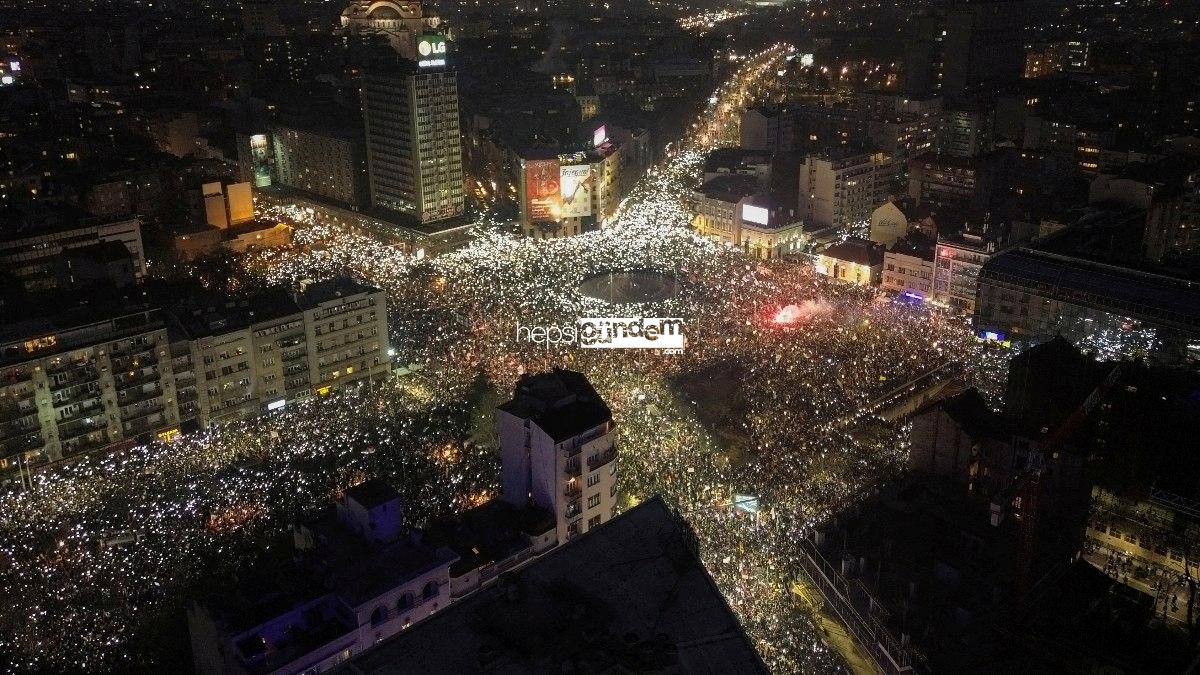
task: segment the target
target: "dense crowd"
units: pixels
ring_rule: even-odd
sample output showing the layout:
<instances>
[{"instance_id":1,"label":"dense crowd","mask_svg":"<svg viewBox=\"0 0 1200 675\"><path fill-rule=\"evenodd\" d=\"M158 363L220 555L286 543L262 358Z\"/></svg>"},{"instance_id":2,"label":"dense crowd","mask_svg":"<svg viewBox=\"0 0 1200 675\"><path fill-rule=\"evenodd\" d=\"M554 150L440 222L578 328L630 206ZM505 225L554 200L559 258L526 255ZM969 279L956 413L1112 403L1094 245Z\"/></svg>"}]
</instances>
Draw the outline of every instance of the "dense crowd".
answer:
<instances>
[{"instance_id":1,"label":"dense crowd","mask_svg":"<svg viewBox=\"0 0 1200 675\"><path fill-rule=\"evenodd\" d=\"M249 563L297 516L368 476L382 476L399 488L414 524L493 496L499 483L498 458L482 430L491 423L489 404L508 393L520 374L562 365L585 373L613 408L619 434L621 508L660 493L693 525L705 563L767 661L778 672L836 671L843 668L789 596L797 565L795 542L807 529L897 470L903 459L903 433L868 414L883 393L949 362L985 378L1002 359L979 359L978 346L963 320L896 302L872 290L831 281L802 263L758 260L689 232L687 203L706 149L736 139L736 110L790 48L780 46L744 61L741 71L716 93L702 122L624 202L614 223L603 230L554 241L518 240L482 223L469 247L437 258L417 260L368 238L312 224L302 209L279 207L271 215L297 223L295 246L246 256L244 283L268 284L348 274L387 290L392 341L402 362L424 365L421 374L295 404L270 415L42 473L30 491L0 495L0 577L9 598L0 614L0 650L16 669L107 669L164 664L148 646L148 626L181 621L183 601L218 571ZM540 345L517 340L517 325L572 323L581 316L643 316L683 318L688 343L682 354ZM593 274L646 269L678 280L677 295L652 305L614 305L582 295L578 284ZM738 508L733 495L750 495L759 508Z\"/></svg>"}]
</instances>

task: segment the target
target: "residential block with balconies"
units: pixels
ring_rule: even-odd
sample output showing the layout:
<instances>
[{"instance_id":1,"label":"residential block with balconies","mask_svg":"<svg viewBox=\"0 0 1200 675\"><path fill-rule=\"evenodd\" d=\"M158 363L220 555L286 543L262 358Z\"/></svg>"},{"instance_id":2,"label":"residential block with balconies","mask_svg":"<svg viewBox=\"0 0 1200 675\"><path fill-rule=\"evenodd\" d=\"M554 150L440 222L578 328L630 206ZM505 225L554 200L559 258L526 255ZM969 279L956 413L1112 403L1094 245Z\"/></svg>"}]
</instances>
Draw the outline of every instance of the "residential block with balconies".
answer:
<instances>
[{"instance_id":1,"label":"residential block with balconies","mask_svg":"<svg viewBox=\"0 0 1200 675\"><path fill-rule=\"evenodd\" d=\"M170 375L168 318L158 308L119 303L105 306L80 306L8 325L0 339L0 473L8 480L27 480L31 470L124 441L148 440L152 433L178 425L179 415L173 381Z\"/></svg>"},{"instance_id":2,"label":"residential block with balconies","mask_svg":"<svg viewBox=\"0 0 1200 675\"><path fill-rule=\"evenodd\" d=\"M387 375L389 367L385 293L342 278L310 285L297 295L277 288L237 300L200 293L164 293L159 305L93 301L0 328L0 480L27 480L33 469L123 442L145 442L222 421L254 416L294 401Z\"/></svg>"},{"instance_id":3,"label":"residential block with balconies","mask_svg":"<svg viewBox=\"0 0 1200 675\"><path fill-rule=\"evenodd\" d=\"M611 411L583 374L557 369L547 373L524 376L519 380L512 400L500 406L497 413L503 466L503 499L519 508L533 503L555 515L559 542L564 542L610 519L616 512L617 474L615 435Z\"/></svg>"}]
</instances>

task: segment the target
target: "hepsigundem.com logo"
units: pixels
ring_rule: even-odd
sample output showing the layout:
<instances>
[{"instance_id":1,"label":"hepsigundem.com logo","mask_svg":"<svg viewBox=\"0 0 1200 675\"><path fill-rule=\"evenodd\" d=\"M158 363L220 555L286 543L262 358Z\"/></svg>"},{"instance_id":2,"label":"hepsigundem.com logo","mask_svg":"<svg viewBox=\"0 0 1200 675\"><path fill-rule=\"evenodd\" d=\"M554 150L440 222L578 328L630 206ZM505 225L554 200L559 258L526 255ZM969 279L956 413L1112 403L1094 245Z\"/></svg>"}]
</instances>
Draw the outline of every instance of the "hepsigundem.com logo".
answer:
<instances>
[{"instance_id":1,"label":"hepsigundem.com logo","mask_svg":"<svg viewBox=\"0 0 1200 675\"><path fill-rule=\"evenodd\" d=\"M660 349L678 352L685 347L684 322L679 318L637 317L605 318L587 317L578 319L574 325L530 325L518 324L516 330L516 340L545 346L576 345L583 348L604 349Z\"/></svg>"}]
</instances>

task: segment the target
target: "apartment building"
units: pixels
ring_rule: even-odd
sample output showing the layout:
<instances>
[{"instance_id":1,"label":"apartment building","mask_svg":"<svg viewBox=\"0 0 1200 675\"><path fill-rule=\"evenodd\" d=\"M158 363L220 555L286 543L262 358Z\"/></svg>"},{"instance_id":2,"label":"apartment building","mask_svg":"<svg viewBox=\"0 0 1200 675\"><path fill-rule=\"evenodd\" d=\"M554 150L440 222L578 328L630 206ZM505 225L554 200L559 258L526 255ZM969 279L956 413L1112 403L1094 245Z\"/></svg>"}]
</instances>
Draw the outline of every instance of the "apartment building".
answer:
<instances>
[{"instance_id":1,"label":"apartment building","mask_svg":"<svg viewBox=\"0 0 1200 675\"><path fill-rule=\"evenodd\" d=\"M37 224L25 228L7 229L0 236L0 266L16 278L26 289L33 290L52 288L56 285L56 263L58 256L66 250L97 244L114 242L119 243L127 249L132 260L134 274L138 278L145 276L146 268L140 220L135 217L108 221L79 222L75 220Z\"/></svg>"},{"instance_id":2,"label":"apartment building","mask_svg":"<svg viewBox=\"0 0 1200 675\"><path fill-rule=\"evenodd\" d=\"M920 301L932 297L936 242L916 230L895 241L891 247L884 255L884 267L882 275L882 287L886 290Z\"/></svg>"},{"instance_id":3,"label":"apartment building","mask_svg":"<svg viewBox=\"0 0 1200 675\"><path fill-rule=\"evenodd\" d=\"M178 425L179 417L170 362L171 337L168 330L169 317L157 308L130 306L105 308L92 306L19 322L4 329L0 350L0 471L15 479L26 480L28 469L66 459L124 441L148 440L153 432Z\"/></svg>"},{"instance_id":4,"label":"apartment building","mask_svg":"<svg viewBox=\"0 0 1200 675\"><path fill-rule=\"evenodd\" d=\"M380 289L367 286L346 278L339 278L310 285L295 298L302 312L308 356L308 382L316 394L325 394L335 387L383 377L389 372L386 294ZM291 377L285 366L284 373Z\"/></svg>"},{"instance_id":5,"label":"apartment building","mask_svg":"<svg viewBox=\"0 0 1200 675\"><path fill-rule=\"evenodd\" d=\"M0 480L24 480L40 466L124 442L141 443L225 421L253 416L284 407L287 403L386 376L389 367L385 292L344 278L314 283L294 296L278 288L234 303L190 296L165 309L151 306L91 305L21 322L0 333Z\"/></svg>"},{"instance_id":6,"label":"apartment building","mask_svg":"<svg viewBox=\"0 0 1200 675\"><path fill-rule=\"evenodd\" d=\"M967 315L975 312L979 282L978 278L982 267L1000 251L999 239L980 232L965 231L960 233L940 236L937 243L934 271L933 296L935 301Z\"/></svg>"},{"instance_id":7,"label":"apartment building","mask_svg":"<svg viewBox=\"0 0 1200 675\"><path fill-rule=\"evenodd\" d=\"M287 402L329 392L335 388L370 378L379 379L388 373L388 341L384 292L344 278L315 283L293 296L277 290L228 306L195 312L186 326L190 342L190 356L196 375L201 424L206 426L219 420L251 416L286 406Z\"/></svg>"},{"instance_id":8,"label":"apartment building","mask_svg":"<svg viewBox=\"0 0 1200 675\"><path fill-rule=\"evenodd\" d=\"M283 290L276 290L249 299L224 305L191 308L190 314L180 313L179 320L188 338L188 362L194 375L198 417L204 425L226 420L252 416L284 404L288 398L301 398L308 394L308 364L303 315L294 299Z\"/></svg>"},{"instance_id":9,"label":"apartment building","mask_svg":"<svg viewBox=\"0 0 1200 675\"><path fill-rule=\"evenodd\" d=\"M809 227L852 228L868 221L874 209L888 200L895 175L895 166L890 157L883 153L863 153L840 149L836 151L808 155L800 168L799 187L799 214Z\"/></svg>"},{"instance_id":10,"label":"apartment building","mask_svg":"<svg viewBox=\"0 0 1200 675\"><path fill-rule=\"evenodd\" d=\"M552 513L555 517L558 541L565 542L610 520L616 514L617 468L614 426L611 411L583 374L555 368L552 372L524 376L518 381L513 399L499 406L497 414L503 466L503 499L519 508L532 503Z\"/></svg>"}]
</instances>

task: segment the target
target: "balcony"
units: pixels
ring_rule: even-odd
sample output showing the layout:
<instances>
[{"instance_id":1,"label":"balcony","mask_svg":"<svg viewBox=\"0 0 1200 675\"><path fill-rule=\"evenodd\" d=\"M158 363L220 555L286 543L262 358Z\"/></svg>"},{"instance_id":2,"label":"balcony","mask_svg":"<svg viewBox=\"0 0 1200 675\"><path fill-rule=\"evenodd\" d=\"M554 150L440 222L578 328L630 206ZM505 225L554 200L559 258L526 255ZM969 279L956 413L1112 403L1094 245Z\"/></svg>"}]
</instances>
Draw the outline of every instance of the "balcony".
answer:
<instances>
[{"instance_id":1,"label":"balcony","mask_svg":"<svg viewBox=\"0 0 1200 675\"><path fill-rule=\"evenodd\" d=\"M0 401L6 400L19 403L19 402L34 399L36 392L33 387L28 387L30 388L15 391L11 391L6 395L0 393Z\"/></svg>"},{"instance_id":2,"label":"balcony","mask_svg":"<svg viewBox=\"0 0 1200 675\"><path fill-rule=\"evenodd\" d=\"M155 386L151 390L147 391L142 390L130 392L130 394L124 397L119 397L117 403L122 408L130 406L146 401L161 397L163 394L161 387Z\"/></svg>"},{"instance_id":3,"label":"balcony","mask_svg":"<svg viewBox=\"0 0 1200 675\"><path fill-rule=\"evenodd\" d=\"M94 406L82 407L74 413L60 417L56 422L60 427L89 417L99 416L103 415L103 406L99 405L92 405Z\"/></svg>"},{"instance_id":4,"label":"balcony","mask_svg":"<svg viewBox=\"0 0 1200 675\"><path fill-rule=\"evenodd\" d=\"M17 423L0 424L0 441L8 441L39 433L39 426L24 426Z\"/></svg>"},{"instance_id":5,"label":"balcony","mask_svg":"<svg viewBox=\"0 0 1200 675\"><path fill-rule=\"evenodd\" d=\"M164 412L165 408L161 407L149 409L135 416L123 419L123 430L126 436L134 436L146 432L153 431L164 425L165 421L151 421L150 416Z\"/></svg>"},{"instance_id":6,"label":"balcony","mask_svg":"<svg viewBox=\"0 0 1200 675\"><path fill-rule=\"evenodd\" d=\"M3 440L0 440L0 448L6 456L37 449L42 447L45 444L39 430L33 430L24 434Z\"/></svg>"},{"instance_id":7,"label":"balcony","mask_svg":"<svg viewBox=\"0 0 1200 675\"><path fill-rule=\"evenodd\" d=\"M143 352L133 353L127 356L113 356L110 360L113 372L118 372L150 367L157 366L159 362L156 356L152 352L153 347L149 347Z\"/></svg>"},{"instance_id":8,"label":"balcony","mask_svg":"<svg viewBox=\"0 0 1200 675\"><path fill-rule=\"evenodd\" d=\"M152 382L159 382L161 379L160 373L154 368L135 371L134 375L131 376L126 373L114 377L114 382L117 389L122 390Z\"/></svg>"},{"instance_id":9,"label":"balcony","mask_svg":"<svg viewBox=\"0 0 1200 675\"><path fill-rule=\"evenodd\" d=\"M582 491L581 481L575 480L573 481L569 481L566 485L563 492L564 496L570 498L579 496Z\"/></svg>"},{"instance_id":10,"label":"balcony","mask_svg":"<svg viewBox=\"0 0 1200 675\"><path fill-rule=\"evenodd\" d=\"M32 379L32 371L24 368L14 368L0 373L0 387L3 387L28 382Z\"/></svg>"},{"instance_id":11,"label":"balcony","mask_svg":"<svg viewBox=\"0 0 1200 675\"><path fill-rule=\"evenodd\" d=\"M90 400L97 400L101 395L98 387L92 388L85 385L76 385L77 388L63 396L54 400L53 405L57 410L75 404Z\"/></svg>"},{"instance_id":12,"label":"balcony","mask_svg":"<svg viewBox=\"0 0 1200 675\"><path fill-rule=\"evenodd\" d=\"M319 368L338 368L351 362L364 359L367 353L366 351L359 349L360 353L353 353L347 356L339 357L332 361L327 361L324 359L319 360L318 365Z\"/></svg>"},{"instance_id":13,"label":"balcony","mask_svg":"<svg viewBox=\"0 0 1200 675\"><path fill-rule=\"evenodd\" d=\"M616 458L616 448L614 447L600 454L589 457L588 462L588 466L590 471L601 467L607 464Z\"/></svg>"},{"instance_id":14,"label":"balcony","mask_svg":"<svg viewBox=\"0 0 1200 675\"><path fill-rule=\"evenodd\" d=\"M50 380L50 390L58 391L75 386L98 381L100 374L98 369L90 364L74 364L70 366L53 370L46 370Z\"/></svg>"},{"instance_id":15,"label":"balcony","mask_svg":"<svg viewBox=\"0 0 1200 675\"><path fill-rule=\"evenodd\" d=\"M64 442L61 454L65 457L86 453L101 449L113 443L106 434L94 439L85 439L73 442Z\"/></svg>"},{"instance_id":16,"label":"balcony","mask_svg":"<svg viewBox=\"0 0 1200 675\"><path fill-rule=\"evenodd\" d=\"M564 513L564 518L570 519L579 516L582 511L580 502L577 500L570 503L567 507Z\"/></svg>"},{"instance_id":17,"label":"balcony","mask_svg":"<svg viewBox=\"0 0 1200 675\"><path fill-rule=\"evenodd\" d=\"M91 421L85 420L72 423L58 425L60 441L66 442L92 433L99 430L103 430L107 428L107 424L103 418L92 418Z\"/></svg>"},{"instance_id":18,"label":"balcony","mask_svg":"<svg viewBox=\"0 0 1200 675\"><path fill-rule=\"evenodd\" d=\"M0 423L12 422L30 416L36 415L38 411L35 406L24 408L14 402L0 403Z\"/></svg>"},{"instance_id":19,"label":"balcony","mask_svg":"<svg viewBox=\"0 0 1200 675\"><path fill-rule=\"evenodd\" d=\"M578 457L576 457L566 463L564 471L567 475L577 477L581 476L581 464Z\"/></svg>"}]
</instances>

